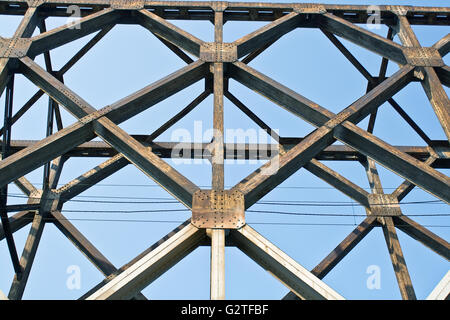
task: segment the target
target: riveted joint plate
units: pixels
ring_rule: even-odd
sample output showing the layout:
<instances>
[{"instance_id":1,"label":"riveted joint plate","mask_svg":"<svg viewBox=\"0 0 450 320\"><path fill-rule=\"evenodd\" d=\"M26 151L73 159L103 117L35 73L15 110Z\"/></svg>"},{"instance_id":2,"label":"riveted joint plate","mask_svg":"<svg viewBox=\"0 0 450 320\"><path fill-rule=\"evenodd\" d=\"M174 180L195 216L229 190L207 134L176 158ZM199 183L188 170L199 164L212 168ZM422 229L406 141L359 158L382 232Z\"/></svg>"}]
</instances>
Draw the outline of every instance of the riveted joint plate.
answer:
<instances>
[{"instance_id":1,"label":"riveted joint plate","mask_svg":"<svg viewBox=\"0 0 450 320\"><path fill-rule=\"evenodd\" d=\"M323 14L327 12L324 6L319 4L310 4L304 3L306 4L294 4L293 7L293 11L297 13L304 14Z\"/></svg>"},{"instance_id":2,"label":"riveted joint plate","mask_svg":"<svg viewBox=\"0 0 450 320\"><path fill-rule=\"evenodd\" d=\"M45 199L41 199L41 209L45 212L50 212L58 209L60 201L60 194L58 193L53 191L49 191Z\"/></svg>"},{"instance_id":3,"label":"riveted joint plate","mask_svg":"<svg viewBox=\"0 0 450 320\"><path fill-rule=\"evenodd\" d=\"M210 43L203 43L200 49L200 59L206 62L233 62L237 61L237 46L233 43L229 43L214 42Z\"/></svg>"},{"instance_id":4,"label":"riveted joint plate","mask_svg":"<svg viewBox=\"0 0 450 320\"><path fill-rule=\"evenodd\" d=\"M145 4L145 0L111 0L111 7L112 9L121 10L139 10L144 9Z\"/></svg>"},{"instance_id":5,"label":"riveted joint plate","mask_svg":"<svg viewBox=\"0 0 450 320\"><path fill-rule=\"evenodd\" d=\"M440 67L445 66L444 62L443 62L442 58L437 49L430 47L406 47L402 49L409 64L414 66L421 67Z\"/></svg>"},{"instance_id":6,"label":"riveted joint plate","mask_svg":"<svg viewBox=\"0 0 450 320\"><path fill-rule=\"evenodd\" d=\"M399 205L398 199L394 196L390 194L369 194L368 197L370 208L372 215L381 216L398 216L402 214L401 209Z\"/></svg>"},{"instance_id":7,"label":"riveted joint plate","mask_svg":"<svg viewBox=\"0 0 450 320\"><path fill-rule=\"evenodd\" d=\"M112 106L106 106L106 107L91 113L88 115L78 120L84 124L87 124L102 117L108 113L113 109Z\"/></svg>"},{"instance_id":8,"label":"riveted joint plate","mask_svg":"<svg viewBox=\"0 0 450 320\"><path fill-rule=\"evenodd\" d=\"M245 225L245 217L244 196L240 191L232 190L217 191L215 190L199 190L193 194L192 221L193 225L199 228L232 229L238 229Z\"/></svg>"},{"instance_id":9,"label":"riveted joint plate","mask_svg":"<svg viewBox=\"0 0 450 320\"><path fill-rule=\"evenodd\" d=\"M26 56L31 44L31 40L27 38L0 38L0 58L21 58Z\"/></svg>"}]
</instances>

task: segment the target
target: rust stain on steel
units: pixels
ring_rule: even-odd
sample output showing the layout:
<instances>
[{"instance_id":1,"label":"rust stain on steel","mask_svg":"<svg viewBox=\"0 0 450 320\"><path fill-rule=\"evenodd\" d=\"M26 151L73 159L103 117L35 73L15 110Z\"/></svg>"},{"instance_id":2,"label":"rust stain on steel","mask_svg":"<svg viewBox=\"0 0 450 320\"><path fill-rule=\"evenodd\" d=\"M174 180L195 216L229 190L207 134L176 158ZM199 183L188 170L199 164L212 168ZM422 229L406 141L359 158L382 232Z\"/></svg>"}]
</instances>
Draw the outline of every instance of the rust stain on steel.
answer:
<instances>
[{"instance_id":1,"label":"rust stain on steel","mask_svg":"<svg viewBox=\"0 0 450 320\"><path fill-rule=\"evenodd\" d=\"M192 222L196 227L201 228L238 229L245 225L245 219L244 196L242 193L236 190L199 190L194 193L192 209Z\"/></svg>"}]
</instances>

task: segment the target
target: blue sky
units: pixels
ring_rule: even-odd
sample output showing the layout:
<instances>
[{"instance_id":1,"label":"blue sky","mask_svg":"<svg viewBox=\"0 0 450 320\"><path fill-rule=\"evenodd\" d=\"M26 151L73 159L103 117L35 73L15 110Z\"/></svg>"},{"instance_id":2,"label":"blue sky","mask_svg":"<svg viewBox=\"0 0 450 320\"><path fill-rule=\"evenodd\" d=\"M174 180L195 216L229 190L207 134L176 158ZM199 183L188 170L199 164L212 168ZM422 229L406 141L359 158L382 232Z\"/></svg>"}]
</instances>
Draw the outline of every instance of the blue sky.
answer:
<instances>
[{"instance_id":1,"label":"blue sky","mask_svg":"<svg viewBox=\"0 0 450 320\"><path fill-rule=\"evenodd\" d=\"M346 206L278 206L256 205L251 209L315 213L346 213L350 217L313 217L248 212L246 218L250 225L306 268L311 270L364 219L365 209L302 168L262 200L337 202ZM138 26L116 25L65 77L65 84L96 108L102 108L184 66L184 62L171 52L148 31ZM335 113L346 107L365 93L367 82L319 30L298 29L286 35L249 65ZM116 267L120 267L176 227L179 223L159 223L146 221L163 220L183 221L189 217L189 212L171 213L93 213L88 210L130 210L183 209L179 204L148 204L68 202L63 209L86 212L62 212ZM50 223L45 228L25 294L23 299L76 299L103 279L102 274ZM381 228L376 228L323 280L347 299L399 299L400 295ZM200 247L144 290L143 294L152 299L209 299L209 247ZM226 248L226 299L279 299L289 291L283 285L236 248ZM79 196L76 200L141 201L151 198L172 198L136 168L130 165ZM449 262L398 230L399 238L418 299L425 299L449 269ZM301 137L312 131L313 127L254 92L231 80L230 91L284 137ZM120 125L130 134L149 134L186 105L205 88L203 82L199 82ZM432 139L441 140L446 138L420 84L411 83L394 97ZM425 145L388 104L380 107L374 134L393 145ZM13 128L13 139L42 139L45 135L47 97L41 99ZM212 126L212 95L192 112L156 140L169 142L175 129L193 130L195 121L202 121L204 130ZM369 188L363 167L358 163L326 161L326 165L336 170L363 188ZM207 164L178 165L174 167L199 186L210 186L212 168ZM105 160L80 158L68 160L59 183L66 183ZM58 69L94 35L91 35L51 51L54 69ZM212 23L201 21L170 21L205 41L213 41L214 30ZM225 185L233 186L263 163L246 164L227 163L225 169ZM13 277L13 271L5 241L0 243L0 289L7 294ZM381 57L342 39L347 47L373 75L378 73ZM224 29L224 41L233 41L265 24L256 22L226 22ZM449 32L449 27L413 26L422 46L431 46ZM254 124L225 99L225 128L257 128ZM14 102L15 112L33 95L37 88L21 75L17 75ZM418 223L442 227L429 227L431 231L448 240L450 231L450 217L413 217ZM404 214L450 213L444 203L402 204ZM385 192L392 192L404 179L378 165ZM372 265L380 266L382 287L378 290L368 290L366 269ZM20 21L18 17L0 16L0 36L10 37ZM67 288L67 268L74 265L81 269L81 288L73 291ZM408 202L437 200L417 187L403 201ZM438 6L448 5L448 1L396 1L395 4ZM27 226L13 235L20 255L29 230ZM8 204L25 202L18 189L11 184ZM325 3L360 4L386 4L386 1L321 1ZM41 182L42 168L28 174L27 178L38 186ZM66 19L50 18L47 22L47 30L64 24ZM65 111L62 118L65 126L76 120ZM140 222L83 221L92 218L96 220L144 220ZM399 68L394 64L389 63L388 76ZM385 36L388 28L383 27L375 32ZM260 223L292 223L292 225L265 225ZM367 119L358 124L363 128L367 128ZM327 226L322 224L347 224L343 226ZM42 56L35 60L43 66ZM4 95L1 96L0 106L4 105ZM449 55L443 60L449 64Z\"/></svg>"}]
</instances>

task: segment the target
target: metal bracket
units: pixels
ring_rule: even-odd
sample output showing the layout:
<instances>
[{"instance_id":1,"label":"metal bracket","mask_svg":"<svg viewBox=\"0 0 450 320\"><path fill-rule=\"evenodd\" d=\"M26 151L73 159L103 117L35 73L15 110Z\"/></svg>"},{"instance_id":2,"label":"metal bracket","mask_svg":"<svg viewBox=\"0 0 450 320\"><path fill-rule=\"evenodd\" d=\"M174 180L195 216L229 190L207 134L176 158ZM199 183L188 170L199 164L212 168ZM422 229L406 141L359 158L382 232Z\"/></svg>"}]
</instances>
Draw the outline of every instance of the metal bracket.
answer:
<instances>
[{"instance_id":1,"label":"metal bracket","mask_svg":"<svg viewBox=\"0 0 450 320\"><path fill-rule=\"evenodd\" d=\"M236 44L232 43L212 42L207 43L202 43L200 50L200 59L206 62L233 62L237 61L237 48Z\"/></svg>"},{"instance_id":2,"label":"metal bracket","mask_svg":"<svg viewBox=\"0 0 450 320\"><path fill-rule=\"evenodd\" d=\"M145 0L110 0L110 5L112 9L121 10L139 10L144 9L145 5Z\"/></svg>"},{"instance_id":3,"label":"metal bracket","mask_svg":"<svg viewBox=\"0 0 450 320\"><path fill-rule=\"evenodd\" d=\"M215 190L199 190L194 193L192 209L192 221L193 225L199 228L238 229L245 225L245 211L244 196L240 191L232 190L217 191Z\"/></svg>"},{"instance_id":4,"label":"metal bracket","mask_svg":"<svg viewBox=\"0 0 450 320\"><path fill-rule=\"evenodd\" d=\"M397 216L402 215L401 209L399 205L398 199L394 196L390 194L369 194L368 197L370 208L371 214L377 216Z\"/></svg>"},{"instance_id":5,"label":"metal bracket","mask_svg":"<svg viewBox=\"0 0 450 320\"><path fill-rule=\"evenodd\" d=\"M225 11L225 10L228 6L229 5L228 2L220 1L211 1L211 8L216 12L221 12Z\"/></svg>"},{"instance_id":6,"label":"metal bracket","mask_svg":"<svg viewBox=\"0 0 450 320\"><path fill-rule=\"evenodd\" d=\"M303 3L305 4L293 4L293 11L297 13L306 14L322 14L327 13L327 11L324 5L316 4L307 4Z\"/></svg>"},{"instance_id":7,"label":"metal bracket","mask_svg":"<svg viewBox=\"0 0 450 320\"><path fill-rule=\"evenodd\" d=\"M391 5L388 6L388 7L390 11L394 13L395 15L400 16L406 16L411 7L409 6Z\"/></svg>"},{"instance_id":8,"label":"metal bracket","mask_svg":"<svg viewBox=\"0 0 450 320\"><path fill-rule=\"evenodd\" d=\"M0 37L0 58L21 58L26 56L32 42L29 38L4 38Z\"/></svg>"},{"instance_id":9,"label":"metal bracket","mask_svg":"<svg viewBox=\"0 0 450 320\"><path fill-rule=\"evenodd\" d=\"M46 199L42 199L43 191L44 190L37 190L30 194L29 199L27 203L30 204L40 204L41 206L41 210L45 212L50 212L54 210L58 210L59 204L60 194L56 192L52 191L49 191L46 196Z\"/></svg>"},{"instance_id":10,"label":"metal bracket","mask_svg":"<svg viewBox=\"0 0 450 320\"><path fill-rule=\"evenodd\" d=\"M441 67L445 65L439 52L437 49L430 47L403 47L403 52L409 64L414 66L423 67Z\"/></svg>"},{"instance_id":11,"label":"metal bracket","mask_svg":"<svg viewBox=\"0 0 450 320\"><path fill-rule=\"evenodd\" d=\"M46 2L48 0L27 0L28 7L30 8L34 8L38 7Z\"/></svg>"}]
</instances>

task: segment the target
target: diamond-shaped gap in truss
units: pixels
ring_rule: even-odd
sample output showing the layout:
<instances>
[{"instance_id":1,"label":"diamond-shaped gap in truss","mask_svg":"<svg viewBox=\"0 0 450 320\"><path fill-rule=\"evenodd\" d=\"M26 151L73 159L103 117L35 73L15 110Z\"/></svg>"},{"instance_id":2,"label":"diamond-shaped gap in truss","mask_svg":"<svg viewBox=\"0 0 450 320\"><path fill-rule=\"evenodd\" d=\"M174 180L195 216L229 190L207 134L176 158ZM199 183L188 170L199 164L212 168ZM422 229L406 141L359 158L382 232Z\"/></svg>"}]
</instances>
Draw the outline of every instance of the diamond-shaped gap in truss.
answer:
<instances>
[{"instance_id":1,"label":"diamond-shaped gap in truss","mask_svg":"<svg viewBox=\"0 0 450 320\"><path fill-rule=\"evenodd\" d=\"M380 70L380 66L383 58L384 57L351 41L336 35L334 36L350 51L352 55L356 57L363 67L374 77L378 77ZM384 26L381 29L367 30L383 38L387 39L389 29ZM398 64L390 60L388 64L387 75L388 76L397 71L399 67ZM362 82L367 82L367 80L362 76L356 68L347 61L350 67L355 69L356 72L358 72L363 80ZM336 50L336 54L343 54L337 51ZM393 41L398 37L394 37Z\"/></svg>"},{"instance_id":2,"label":"diamond-shaped gap in truss","mask_svg":"<svg viewBox=\"0 0 450 320\"><path fill-rule=\"evenodd\" d=\"M225 276L227 281L226 285L227 299L244 300L255 299L257 300L272 299L276 300L283 296L288 290L285 286L268 272L262 268L239 249L235 247L227 247L225 250L225 255L226 261L231 261L225 267ZM251 288L248 284L252 283Z\"/></svg>"},{"instance_id":3,"label":"diamond-shaped gap in truss","mask_svg":"<svg viewBox=\"0 0 450 320\"><path fill-rule=\"evenodd\" d=\"M39 244L33 267L34 272L30 274L28 285L24 293L24 299L28 300L45 299L77 299L82 292L95 285L105 277L96 269L84 255L51 223L46 223ZM43 286L50 289L44 293L33 288L42 288ZM54 261L50 267L46 264L48 260ZM73 221L69 221L80 226L81 222ZM77 282L77 275L81 276L81 282ZM100 222L88 222L84 224L92 224ZM50 277L54 281L47 281ZM88 229L86 234L91 234ZM84 232L86 228L80 228ZM9 290L10 284L8 284L7 289ZM61 252L66 253L61 256ZM98 245L97 241L94 245ZM13 280L9 277L9 281ZM68 277L75 276L72 278Z\"/></svg>"},{"instance_id":4,"label":"diamond-shaped gap in truss","mask_svg":"<svg viewBox=\"0 0 450 320\"><path fill-rule=\"evenodd\" d=\"M431 47L437 42L448 35L448 31L446 27L444 26L436 26L436 29L432 33L430 29L425 27L427 26L413 25L411 27L420 43L422 47Z\"/></svg>"},{"instance_id":5,"label":"diamond-shaped gap in truss","mask_svg":"<svg viewBox=\"0 0 450 320\"><path fill-rule=\"evenodd\" d=\"M430 140L446 140L446 136L432 107L425 93L421 84L417 82L412 82L394 96L394 100L407 114L425 134ZM393 145L407 145L414 142L418 145L425 145L425 141L420 136L400 115L391 104L385 103L379 110L374 130L375 135ZM398 134L392 136L390 133L393 126L398 130ZM427 110L428 117L420 116L423 110ZM414 99L410 98L414 95Z\"/></svg>"},{"instance_id":6,"label":"diamond-shaped gap in truss","mask_svg":"<svg viewBox=\"0 0 450 320\"><path fill-rule=\"evenodd\" d=\"M396 279L391 263L386 245L381 228L375 227L324 277L324 281L349 300L356 299L360 296L366 300L375 300L385 296L389 299L401 299L397 286ZM377 278L378 272L381 276L379 290L378 288ZM352 227L339 227L345 229L351 232Z\"/></svg>"},{"instance_id":7,"label":"diamond-shaped gap in truss","mask_svg":"<svg viewBox=\"0 0 450 320\"><path fill-rule=\"evenodd\" d=\"M102 220L112 228L118 224L124 224L120 232L108 233L98 233L102 228L102 221L98 224L89 224L89 220L83 223L91 233L88 238L92 238L100 243L100 251L106 256L111 258L117 268L128 262L151 245L161 239L182 222L190 217L190 212L174 198L131 164L129 164L85 191L75 198L76 201L68 202L63 209L86 210L86 213L69 212L65 214L75 217L87 218L91 217ZM126 239L134 239L136 246L128 249ZM133 196L124 196L124 192L131 192ZM114 244L109 248L108 243ZM166 222L153 222L162 220ZM95 203L96 207L92 208Z\"/></svg>"},{"instance_id":8,"label":"diamond-shaped gap in truss","mask_svg":"<svg viewBox=\"0 0 450 320\"><path fill-rule=\"evenodd\" d=\"M227 21L224 25L223 31L224 35L224 42L233 42L239 39L259 30L259 29L269 25L272 22L260 21Z\"/></svg>"},{"instance_id":9,"label":"diamond-shaped gap in truss","mask_svg":"<svg viewBox=\"0 0 450 320\"><path fill-rule=\"evenodd\" d=\"M48 96L44 94L22 117L16 119L16 121L12 130L12 140L35 140L44 139L46 132L46 128L45 124L47 120ZM27 78L20 74L16 74L14 80L15 92L19 93L13 97L13 115L17 113L37 91L36 86L27 79ZM1 109L0 114L2 120L4 117L4 112L5 98L6 94L3 94L0 100ZM3 119L0 125L0 127L3 127Z\"/></svg>"},{"instance_id":10,"label":"diamond-shaped gap in truss","mask_svg":"<svg viewBox=\"0 0 450 320\"><path fill-rule=\"evenodd\" d=\"M142 292L147 297L152 300L176 300L188 298L195 300L205 300L209 298L209 266L210 248L207 246L201 246L197 248L160 277L146 287ZM196 287L198 290L193 291L191 287ZM186 274L192 275L186 278ZM200 261L203 263L198 263Z\"/></svg>"},{"instance_id":11,"label":"diamond-shaped gap in truss","mask_svg":"<svg viewBox=\"0 0 450 320\"><path fill-rule=\"evenodd\" d=\"M205 81L202 79L195 83L177 92L171 96L151 106L147 109L133 117L125 121L119 125L122 129L131 134L147 138L146 135L151 140L157 140L167 142L210 142L211 137L210 132L212 125L210 118L208 116L212 115L212 95L207 96L199 105L193 106L191 103L205 91ZM191 105L193 108L187 115L189 118L184 117L175 122L179 114L187 108L191 109Z\"/></svg>"},{"instance_id":12,"label":"diamond-shaped gap in truss","mask_svg":"<svg viewBox=\"0 0 450 320\"><path fill-rule=\"evenodd\" d=\"M163 44L148 31L139 26L127 25L117 25L76 64L67 74L67 82L69 87L90 102L98 109L121 99L145 87L187 65L174 54ZM118 39L125 39L123 45L117 46ZM91 79L88 83L84 75L89 74ZM161 59L165 63L156 63Z\"/></svg>"},{"instance_id":13,"label":"diamond-shaped gap in truss","mask_svg":"<svg viewBox=\"0 0 450 320\"><path fill-rule=\"evenodd\" d=\"M230 79L229 84L229 92L241 102L272 129L279 132L277 133L282 137L303 137L310 133L314 128L314 126L300 118L296 117L289 111L283 108L283 107L268 99L263 95L248 88L244 85L234 79ZM241 113L240 117L244 118L247 116L243 113ZM227 97L225 99L225 105L229 104ZM265 75L270 77L270 73ZM227 115L225 114L225 120Z\"/></svg>"},{"instance_id":14,"label":"diamond-shaped gap in truss","mask_svg":"<svg viewBox=\"0 0 450 320\"><path fill-rule=\"evenodd\" d=\"M214 26L211 22L207 21L193 21L193 23L187 21L179 20L173 20L165 19L170 23L179 28L187 32L201 40L205 42L214 42Z\"/></svg>"},{"instance_id":15,"label":"diamond-shaped gap in truss","mask_svg":"<svg viewBox=\"0 0 450 320\"><path fill-rule=\"evenodd\" d=\"M421 146L426 146L427 144L421 137L394 108L390 103L386 102L378 109L376 117L373 134L394 146L404 146L410 144ZM397 109L399 105L403 110L410 109L416 109L419 103L412 108L410 107L411 101L408 101L400 105L399 99L395 96L396 107ZM428 136L419 123L421 123L425 120L419 118L417 122L414 120L422 131L424 131L426 136ZM367 122L365 123L360 123L358 126L367 131L368 126ZM391 132L394 127L396 128L396 134L392 136Z\"/></svg>"}]
</instances>

